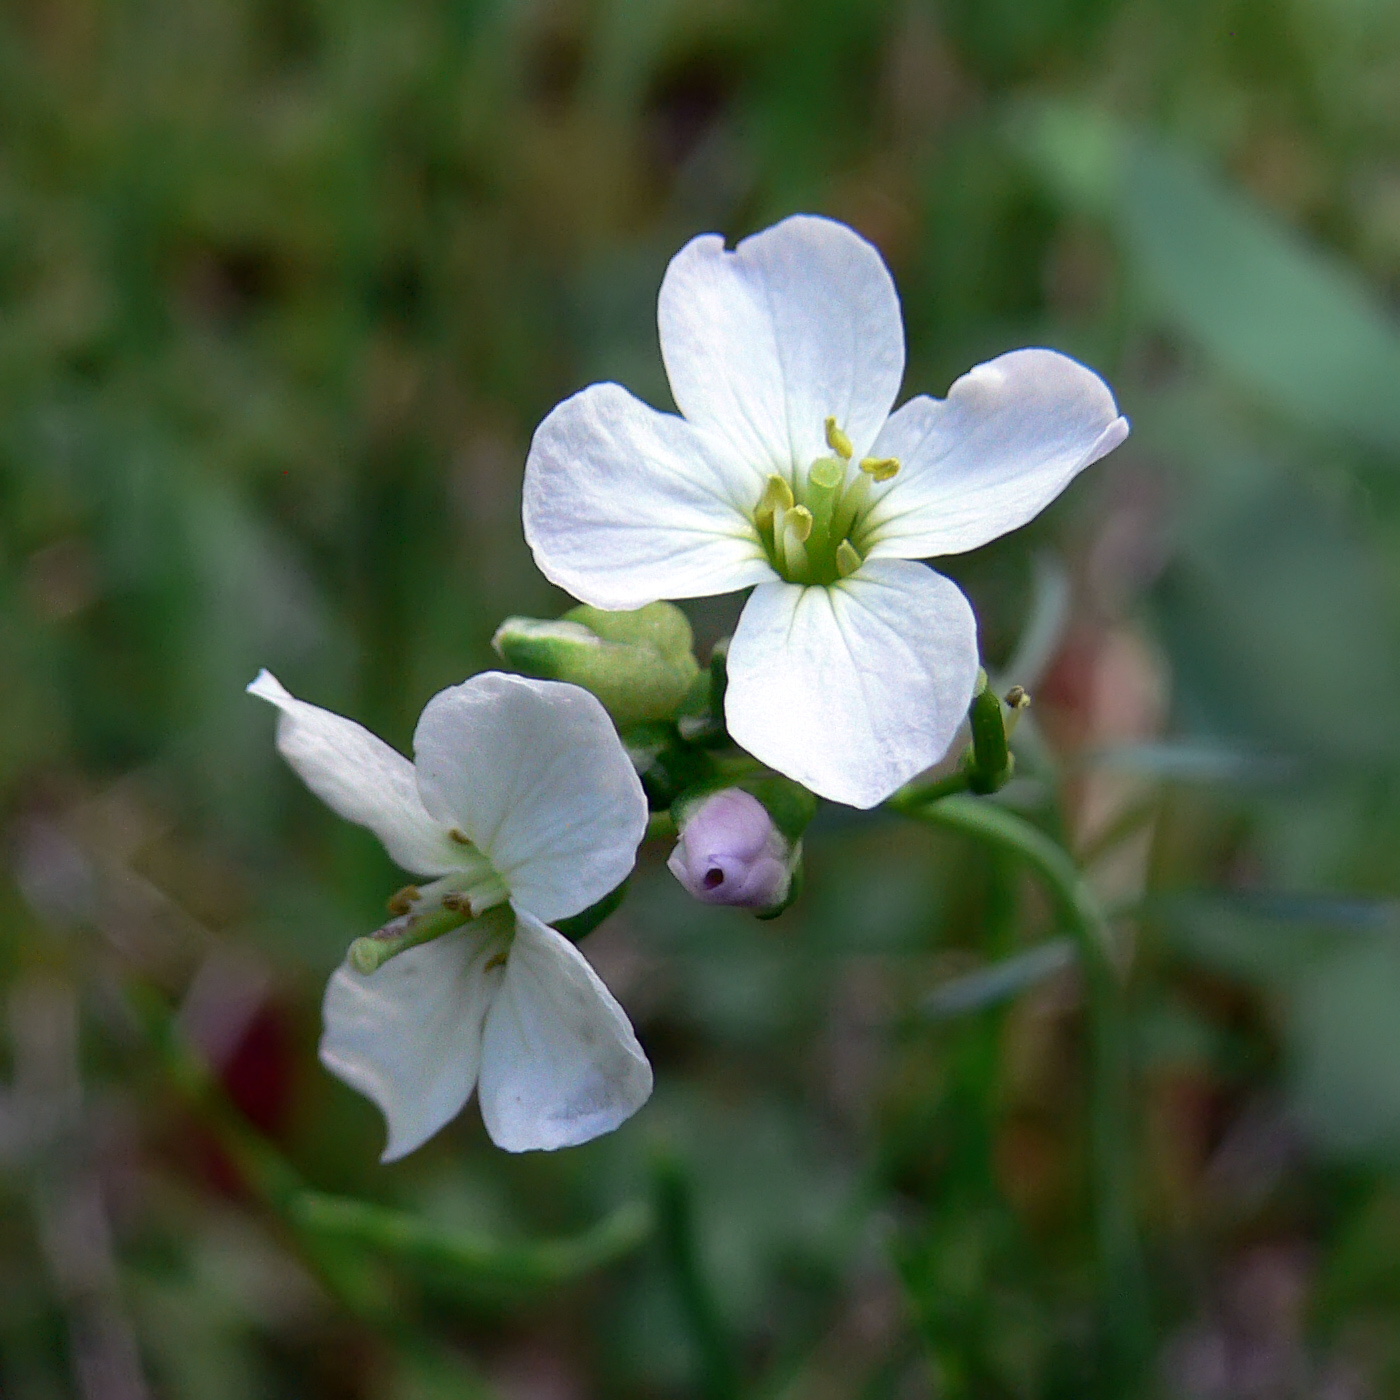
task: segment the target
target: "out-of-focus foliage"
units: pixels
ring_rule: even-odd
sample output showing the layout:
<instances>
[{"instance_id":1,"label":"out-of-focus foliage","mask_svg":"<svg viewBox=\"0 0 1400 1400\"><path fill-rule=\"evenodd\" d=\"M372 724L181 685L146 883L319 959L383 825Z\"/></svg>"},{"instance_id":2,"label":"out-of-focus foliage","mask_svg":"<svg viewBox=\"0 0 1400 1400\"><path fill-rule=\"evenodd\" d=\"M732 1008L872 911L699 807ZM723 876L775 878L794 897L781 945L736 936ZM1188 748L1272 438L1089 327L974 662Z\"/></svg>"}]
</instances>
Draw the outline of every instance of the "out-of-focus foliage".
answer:
<instances>
[{"instance_id":1,"label":"out-of-focus foliage","mask_svg":"<svg viewBox=\"0 0 1400 1400\"><path fill-rule=\"evenodd\" d=\"M1080 985L1058 951L988 975L984 965L1060 930L1019 870L947 836L827 811L808 836L806 893L773 925L689 904L650 847L625 908L584 945L634 1017L658 1072L655 1099L617 1135L562 1155L510 1158L490 1148L474 1111L405 1163L380 1168L378 1116L315 1063L320 986L400 881L369 835L336 822L277 763L268 713L241 692L259 666L404 745L428 695L493 661L487 643L501 618L566 608L534 572L518 527L519 478L532 426L565 393L605 377L667 405L652 315L666 258L696 231L740 236L798 208L845 218L881 246L901 285L911 345L905 391L939 393L971 363L1024 343L1061 347L1107 375L1136 431L1042 522L950 568L977 603L987 664L1037 694L1010 800L1065 836L1118 916L1136 1055L1132 1159L1152 1287L1151 1392L1194 1399L1400 1394L1400 9L1374 0L724 0L19 0L0 9L0 928L5 1093L0 1102L0 1392L9 1397L721 1397L1085 1397L1107 1391L1096 1357ZM343 1220L327 1235L398 1321L349 1315L175 1094L122 991L137 977L166 996L242 1111L317 1189L385 1202L465 1243L388 1263ZM580 1276L603 1229L655 1194L664 1227L642 1248ZM1032 673L1014 673L1016 643L1036 607L1054 632ZM706 645L733 621L723 600L690 609Z\"/></svg>"}]
</instances>

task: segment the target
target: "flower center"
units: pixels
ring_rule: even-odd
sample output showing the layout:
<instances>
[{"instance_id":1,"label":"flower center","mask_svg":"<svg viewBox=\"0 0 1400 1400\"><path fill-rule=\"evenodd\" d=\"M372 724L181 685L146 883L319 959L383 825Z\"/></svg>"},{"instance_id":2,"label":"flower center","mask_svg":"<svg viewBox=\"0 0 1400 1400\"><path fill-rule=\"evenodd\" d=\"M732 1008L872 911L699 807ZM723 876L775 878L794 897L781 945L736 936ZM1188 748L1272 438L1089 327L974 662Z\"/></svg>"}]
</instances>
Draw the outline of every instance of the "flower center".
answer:
<instances>
[{"instance_id":1,"label":"flower center","mask_svg":"<svg viewBox=\"0 0 1400 1400\"><path fill-rule=\"evenodd\" d=\"M853 446L833 417L825 420L826 440L835 455L816 459L805 472L797 471L793 484L776 474L770 476L752 514L755 527L772 566L782 579L795 584L830 585L852 574L864 560L854 540L869 506L871 484L888 481L901 469L897 458L864 458L852 467Z\"/></svg>"},{"instance_id":2,"label":"flower center","mask_svg":"<svg viewBox=\"0 0 1400 1400\"><path fill-rule=\"evenodd\" d=\"M459 828L453 827L448 832L449 837L460 849L460 871L445 877L435 886L442 890L440 902L444 907L469 912L473 918L480 916L484 911L507 901L509 897L509 888L488 859Z\"/></svg>"}]
</instances>

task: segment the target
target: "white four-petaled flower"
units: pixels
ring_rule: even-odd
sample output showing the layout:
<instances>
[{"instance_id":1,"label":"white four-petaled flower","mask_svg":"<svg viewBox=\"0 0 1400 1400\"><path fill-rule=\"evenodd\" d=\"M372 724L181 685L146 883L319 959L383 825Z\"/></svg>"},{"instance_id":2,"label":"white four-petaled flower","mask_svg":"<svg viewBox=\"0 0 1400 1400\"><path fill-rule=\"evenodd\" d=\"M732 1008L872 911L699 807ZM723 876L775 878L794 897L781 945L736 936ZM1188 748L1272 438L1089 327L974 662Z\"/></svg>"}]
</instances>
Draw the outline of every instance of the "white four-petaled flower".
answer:
<instances>
[{"instance_id":1,"label":"white four-petaled flower","mask_svg":"<svg viewBox=\"0 0 1400 1400\"><path fill-rule=\"evenodd\" d=\"M904 342L899 300L877 250L844 225L797 215L726 250L719 235L696 237L673 258L660 288L658 317L662 353L679 416L654 411L616 384L593 384L556 407L536 432L525 470L525 535L545 576L588 604L614 610L753 587L729 649L726 717L733 739L759 759L826 798L871 807L945 754L971 699L978 666L975 618L959 588L916 560L971 550L1031 520L1083 468L1119 445L1129 430L1103 380L1070 358L1042 348L1006 353L956 380L945 401L919 395L891 414L904 372Z\"/></svg>"},{"instance_id":2,"label":"white four-petaled flower","mask_svg":"<svg viewBox=\"0 0 1400 1400\"><path fill-rule=\"evenodd\" d=\"M572 685L486 672L436 695L423 710L414 735L414 764L354 722L294 698L265 670L247 689L279 708L277 747L309 787L338 814L375 832L396 864L432 881L413 893L415 916L446 902L475 916L465 926L399 953L368 976L343 963L327 986L320 1056L327 1068L378 1104L388 1123L387 1162L412 1151L458 1113L476 1087L488 1134L506 1150L552 1149L581 1143L618 1126L646 1100L652 1089L652 1072L622 1009L574 945L548 925L597 903L627 877L645 831L648 807L639 781L600 702Z\"/></svg>"}]
</instances>

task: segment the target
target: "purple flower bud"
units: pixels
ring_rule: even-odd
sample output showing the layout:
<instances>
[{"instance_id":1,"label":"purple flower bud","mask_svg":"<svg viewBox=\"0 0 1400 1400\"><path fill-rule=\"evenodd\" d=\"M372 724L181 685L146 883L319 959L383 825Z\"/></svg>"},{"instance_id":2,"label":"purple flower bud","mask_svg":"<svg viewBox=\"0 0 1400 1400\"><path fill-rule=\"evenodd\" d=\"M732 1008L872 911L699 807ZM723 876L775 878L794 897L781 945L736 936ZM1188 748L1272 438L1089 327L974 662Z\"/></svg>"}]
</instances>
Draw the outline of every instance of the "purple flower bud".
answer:
<instances>
[{"instance_id":1,"label":"purple flower bud","mask_svg":"<svg viewBox=\"0 0 1400 1400\"><path fill-rule=\"evenodd\" d=\"M797 853L775 825L766 808L749 793L734 787L716 792L699 803L681 822L680 838L668 861L668 868L695 898L706 903L772 910L787 898Z\"/></svg>"}]
</instances>

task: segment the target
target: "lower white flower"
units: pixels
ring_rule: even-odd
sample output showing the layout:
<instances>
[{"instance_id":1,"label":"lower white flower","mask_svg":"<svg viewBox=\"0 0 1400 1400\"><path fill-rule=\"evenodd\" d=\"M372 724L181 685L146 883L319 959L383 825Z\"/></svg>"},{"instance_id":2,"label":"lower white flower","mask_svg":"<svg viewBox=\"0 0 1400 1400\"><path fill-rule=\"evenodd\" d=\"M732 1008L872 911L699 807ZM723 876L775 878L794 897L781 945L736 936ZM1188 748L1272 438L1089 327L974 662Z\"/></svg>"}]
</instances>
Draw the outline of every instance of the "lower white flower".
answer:
<instances>
[{"instance_id":1,"label":"lower white flower","mask_svg":"<svg viewBox=\"0 0 1400 1400\"><path fill-rule=\"evenodd\" d=\"M1071 358L1045 349L1016 350L971 370L940 400L918 395L891 413L904 371L904 338L897 292L878 251L851 230L828 219L796 215L726 251L719 235L696 237L673 258L661 286L658 309L661 349L679 416L654 411L616 384L592 384L554 409L535 434L524 477L524 531L544 575L589 605L614 610L753 587L728 652L727 724L734 740L762 761L821 795L859 807L871 807L945 754L967 710L979 664L975 618L958 587L917 560L973 549L1031 520L1083 468L1116 447L1129 432L1104 381Z\"/></svg>"},{"instance_id":2,"label":"lower white flower","mask_svg":"<svg viewBox=\"0 0 1400 1400\"><path fill-rule=\"evenodd\" d=\"M293 697L265 670L247 689L279 708L277 748L310 788L338 814L375 832L394 862L429 882L397 895L401 929L443 907L471 915L466 925L397 953L372 973L360 972L351 957L334 973L325 993L320 1058L330 1071L377 1103L388 1123L387 1162L416 1149L459 1112L476 1087L487 1132L505 1150L553 1149L582 1143L619 1126L648 1098L653 1084L650 1067L624 1012L576 947L548 924L584 911L617 887L630 871L647 823L647 805L639 780L600 702L576 686L491 672L433 696L418 721L411 762L356 723Z\"/></svg>"}]
</instances>

